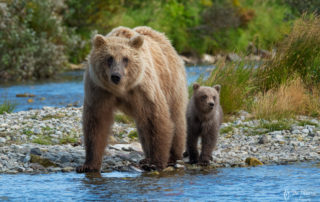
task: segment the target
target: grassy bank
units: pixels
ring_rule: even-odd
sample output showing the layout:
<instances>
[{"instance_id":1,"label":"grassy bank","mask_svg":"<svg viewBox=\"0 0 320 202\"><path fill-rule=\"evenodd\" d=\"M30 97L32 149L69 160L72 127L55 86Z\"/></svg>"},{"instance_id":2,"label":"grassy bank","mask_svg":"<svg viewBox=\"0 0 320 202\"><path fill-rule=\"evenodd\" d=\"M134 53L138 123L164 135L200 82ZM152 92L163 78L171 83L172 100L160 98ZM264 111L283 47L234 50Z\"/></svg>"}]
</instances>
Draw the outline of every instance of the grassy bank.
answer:
<instances>
[{"instance_id":1,"label":"grassy bank","mask_svg":"<svg viewBox=\"0 0 320 202\"><path fill-rule=\"evenodd\" d=\"M319 51L320 44L320 18L313 15L310 16L304 16L295 22L292 30L285 40L281 42L278 48L278 52L274 58L262 64L259 68L255 68L247 64L230 64L220 66L213 71L209 79L205 81L200 81L202 84L211 86L215 84L222 84L221 98L223 107L226 114L233 114L242 109L249 111L257 118L262 119L278 119L289 118L298 115L304 115L320 117L320 49Z\"/></svg>"}]
</instances>

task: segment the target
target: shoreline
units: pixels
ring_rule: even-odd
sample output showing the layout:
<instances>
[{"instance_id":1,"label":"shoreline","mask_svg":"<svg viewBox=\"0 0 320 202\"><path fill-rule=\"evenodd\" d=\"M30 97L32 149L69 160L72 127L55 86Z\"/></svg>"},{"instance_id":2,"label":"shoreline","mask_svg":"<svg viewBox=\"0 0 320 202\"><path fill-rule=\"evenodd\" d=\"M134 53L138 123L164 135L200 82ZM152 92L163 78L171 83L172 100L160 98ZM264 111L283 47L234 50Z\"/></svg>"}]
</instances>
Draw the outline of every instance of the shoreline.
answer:
<instances>
[{"instance_id":1,"label":"shoreline","mask_svg":"<svg viewBox=\"0 0 320 202\"><path fill-rule=\"evenodd\" d=\"M0 174L70 172L75 172L75 167L84 163L85 153L82 143L82 125L81 121L82 107L78 108L73 107L63 108L44 107L40 110L32 110L0 115ZM276 121L252 120L247 112L242 111L231 121L222 124L218 141L217 147L212 154L213 160L209 168L238 167L247 167L251 163L247 158L255 158L260 161L253 160L252 165L259 165L259 161L265 164L286 164L295 162L314 161L320 161L320 121L309 117L299 117L292 119ZM142 172L138 165L139 160L143 159L143 154L133 123L122 123L117 120L113 127L113 135L109 138L110 143L106 149L101 172L117 171ZM201 169L201 167L187 164L188 158L177 163L177 169Z\"/></svg>"}]
</instances>

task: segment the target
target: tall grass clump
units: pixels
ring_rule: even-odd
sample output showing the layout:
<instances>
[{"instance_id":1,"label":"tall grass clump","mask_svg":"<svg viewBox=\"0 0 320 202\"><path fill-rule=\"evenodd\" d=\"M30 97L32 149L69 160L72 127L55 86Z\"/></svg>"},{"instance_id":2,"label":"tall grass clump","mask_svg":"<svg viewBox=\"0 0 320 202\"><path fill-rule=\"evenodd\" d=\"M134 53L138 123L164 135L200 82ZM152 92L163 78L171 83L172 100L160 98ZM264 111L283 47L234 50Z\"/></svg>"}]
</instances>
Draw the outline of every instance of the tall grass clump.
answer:
<instances>
[{"instance_id":1,"label":"tall grass clump","mask_svg":"<svg viewBox=\"0 0 320 202\"><path fill-rule=\"evenodd\" d=\"M268 91L264 93L259 93L256 97L255 101L252 106L252 112L255 117L261 119L266 119L271 120L278 119L291 118L297 115L305 115L318 116L320 109L320 100L319 94L315 93L309 93L307 89L303 83L301 79L297 78L286 83L281 84L279 88L275 88Z\"/></svg>"},{"instance_id":2,"label":"tall grass clump","mask_svg":"<svg viewBox=\"0 0 320 202\"><path fill-rule=\"evenodd\" d=\"M249 65L245 65L241 63L234 64L220 65L215 68L212 72L209 78L205 81L200 81L201 85L212 86L216 84L221 84L221 91L220 96L221 104L225 114L233 114L244 108L251 102L252 98L252 94L255 88L254 85L254 77L255 71L254 66Z\"/></svg>"},{"instance_id":3,"label":"tall grass clump","mask_svg":"<svg viewBox=\"0 0 320 202\"><path fill-rule=\"evenodd\" d=\"M10 113L15 109L16 105L16 104L11 102L7 100L6 100L1 104L0 105L0 114L4 114L6 111L6 113Z\"/></svg>"},{"instance_id":4,"label":"tall grass clump","mask_svg":"<svg viewBox=\"0 0 320 202\"><path fill-rule=\"evenodd\" d=\"M314 15L308 16L304 15L294 23L293 29L286 39L281 43L278 49L277 54L274 59L273 59L263 67L259 73L259 77L260 85L263 90L267 90L274 87L278 87L282 84L293 78L293 75L300 77L304 83L310 87L316 84L320 83L320 21L320 17Z\"/></svg>"}]
</instances>

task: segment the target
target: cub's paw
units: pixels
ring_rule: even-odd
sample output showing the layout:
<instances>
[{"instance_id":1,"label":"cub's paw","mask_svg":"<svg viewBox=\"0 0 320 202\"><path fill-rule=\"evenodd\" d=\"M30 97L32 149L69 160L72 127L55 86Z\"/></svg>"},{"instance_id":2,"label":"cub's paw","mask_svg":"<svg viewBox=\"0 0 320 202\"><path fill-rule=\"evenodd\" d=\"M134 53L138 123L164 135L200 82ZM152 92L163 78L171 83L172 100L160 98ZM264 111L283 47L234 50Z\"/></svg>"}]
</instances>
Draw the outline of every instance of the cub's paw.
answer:
<instances>
[{"instance_id":1,"label":"cub's paw","mask_svg":"<svg viewBox=\"0 0 320 202\"><path fill-rule=\"evenodd\" d=\"M100 169L93 166L88 165L84 164L85 165L79 166L77 167L76 170L77 173L81 173L96 172L100 172Z\"/></svg>"},{"instance_id":2,"label":"cub's paw","mask_svg":"<svg viewBox=\"0 0 320 202\"><path fill-rule=\"evenodd\" d=\"M198 164L201 166L209 166L210 165L210 161L208 160L200 160L200 162Z\"/></svg>"},{"instance_id":3,"label":"cub's paw","mask_svg":"<svg viewBox=\"0 0 320 202\"><path fill-rule=\"evenodd\" d=\"M197 164L198 163L198 159L191 159L190 157L189 162L189 164Z\"/></svg>"},{"instance_id":4,"label":"cub's paw","mask_svg":"<svg viewBox=\"0 0 320 202\"><path fill-rule=\"evenodd\" d=\"M184 158L189 156L188 150L187 152L186 150L183 154L183 156Z\"/></svg>"}]
</instances>

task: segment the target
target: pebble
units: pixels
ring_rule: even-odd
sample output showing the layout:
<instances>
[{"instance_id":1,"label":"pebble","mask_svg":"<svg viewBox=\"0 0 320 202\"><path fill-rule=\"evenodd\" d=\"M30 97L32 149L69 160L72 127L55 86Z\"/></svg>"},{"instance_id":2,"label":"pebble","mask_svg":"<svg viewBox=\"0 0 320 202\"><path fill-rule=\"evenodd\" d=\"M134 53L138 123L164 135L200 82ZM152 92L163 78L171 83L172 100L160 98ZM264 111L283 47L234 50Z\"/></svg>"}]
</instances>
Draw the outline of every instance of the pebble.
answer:
<instances>
[{"instance_id":1,"label":"pebble","mask_svg":"<svg viewBox=\"0 0 320 202\"><path fill-rule=\"evenodd\" d=\"M6 139L2 137L0 137L0 143L5 143L6 141Z\"/></svg>"},{"instance_id":2,"label":"pebble","mask_svg":"<svg viewBox=\"0 0 320 202\"><path fill-rule=\"evenodd\" d=\"M265 144L269 142L269 139L267 135L262 135L259 139L258 143L261 144Z\"/></svg>"},{"instance_id":3,"label":"pebble","mask_svg":"<svg viewBox=\"0 0 320 202\"><path fill-rule=\"evenodd\" d=\"M38 148L33 148L30 150L30 154L32 154L36 155L41 156L41 152L40 148L36 147Z\"/></svg>"}]
</instances>

